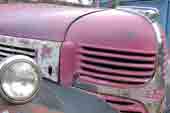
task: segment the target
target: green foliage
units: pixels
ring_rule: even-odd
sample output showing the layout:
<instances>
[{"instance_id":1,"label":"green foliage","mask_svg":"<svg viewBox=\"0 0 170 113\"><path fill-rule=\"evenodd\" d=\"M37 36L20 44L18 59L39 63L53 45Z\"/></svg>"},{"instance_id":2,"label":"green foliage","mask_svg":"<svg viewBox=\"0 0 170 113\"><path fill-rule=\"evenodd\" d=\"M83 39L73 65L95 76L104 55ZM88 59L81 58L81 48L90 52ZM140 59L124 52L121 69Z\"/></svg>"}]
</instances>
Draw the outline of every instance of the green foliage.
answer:
<instances>
[{"instance_id":1,"label":"green foliage","mask_svg":"<svg viewBox=\"0 0 170 113\"><path fill-rule=\"evenodd\" d=\"M114 8L119 5L120 1L121 0L111 0L113 1L112 4L112 8Z\"/></svg>"}]
</instances>

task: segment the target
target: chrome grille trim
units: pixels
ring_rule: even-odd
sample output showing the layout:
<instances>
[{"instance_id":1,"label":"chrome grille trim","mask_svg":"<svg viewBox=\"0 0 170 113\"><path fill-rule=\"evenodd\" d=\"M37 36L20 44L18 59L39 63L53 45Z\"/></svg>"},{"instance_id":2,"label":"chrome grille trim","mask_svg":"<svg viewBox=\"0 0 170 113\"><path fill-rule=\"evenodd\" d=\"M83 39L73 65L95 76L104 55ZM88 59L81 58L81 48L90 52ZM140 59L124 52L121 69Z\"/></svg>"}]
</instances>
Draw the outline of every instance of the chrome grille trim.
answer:
<instances>
[{"instance_id":1,"label":"chrome grille trim","mask_svg":"<svg viewBox=\"0 0 170 113\"><path fill-rule=\"evenodd\" d=\"M17 47L18 46L6 45L0 44L0 55L5 56L3 57L8 57L12 55L25 55L30 57L33 58L36 56L36 51L34 49Z\"/></svg>"},{"instance_id":2,"label":"chrome grille trim","mask_svg":"<svg viewBox=\"0 0 170 113\"><path fill-rule=\"evenodd\" d=\"M23 55L28 56L34 59L35 60L42 70L43 74L42 76L55 82L58 82L58 78L59 62L59 57L61 42L37 40L33 39L24 38L20 37L16 37L0 35L0 60L2 60L7 57L9 57L15 55ZM49 71L48 73L49 66L52 67L53 71L49 74Z\"/></svg>"}]
</instances>

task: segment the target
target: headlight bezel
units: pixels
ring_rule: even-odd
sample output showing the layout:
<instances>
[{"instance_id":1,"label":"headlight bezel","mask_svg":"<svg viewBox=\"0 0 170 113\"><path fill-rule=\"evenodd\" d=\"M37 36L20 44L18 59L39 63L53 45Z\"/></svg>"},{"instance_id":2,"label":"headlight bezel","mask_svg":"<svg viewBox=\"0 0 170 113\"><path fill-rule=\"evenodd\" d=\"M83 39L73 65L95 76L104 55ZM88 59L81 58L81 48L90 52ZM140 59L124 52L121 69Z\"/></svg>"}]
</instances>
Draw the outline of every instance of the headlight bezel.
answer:
<instances>
[{"instance_id":1,"label":"headlight bezel","mask_svg":"<svg viewBox=\"0 0 170 113\"><path fill-rule=\"evenodd\" d=\"M21 55L28 56L34 60L34 64L35 63L38 65L42 72L41 79L43 78L47 79L56 83L59 83L59 64L60 64L59 60L61 47L63 42L62 41L52 40L40 40L39 38L35 37L29 38L19 37L4 35L0 35L0 47L3 51L4 52L0 52L0 54L4 55L4 57L0 57L0 64L5 59L10 56L19 55ZM53 67L52 68L52 72L50 75L48 71L49 66ZM22 104L23 103L30 102L28 101L24 102L18 102ZM18 103L13 102L13 103L17 104ZM8 102L11 103L12 103L12 102Z\"/></svg>"},{"instance_id":2,"label":"headlight bezel","mask_svg":"<svg viewBox=\"0 0 170 113\"><path fill-rule=\"evenodd\" d=\"M14 56L9 57L5 59L4 59L0 65L0 72L1 76L0 77L0 91L1 95L4 99L10 103L17 104L21 104L26 103L32 100L36 95L39 91L40 87L41 76L40 78L41 73L42 73L40 68L39 67L33 59L26 56L20 55L16 55ZM4 73L9 66L14 64L19 62L24 62L29 64L34 68L38 75L37 76L37 82L34 90L32 94L24 98L22 99L24 100L20 99L18 100L10 97L4 90L2 86L3 78L4 75L1 73Z\"/></svg>"}]
</instances>

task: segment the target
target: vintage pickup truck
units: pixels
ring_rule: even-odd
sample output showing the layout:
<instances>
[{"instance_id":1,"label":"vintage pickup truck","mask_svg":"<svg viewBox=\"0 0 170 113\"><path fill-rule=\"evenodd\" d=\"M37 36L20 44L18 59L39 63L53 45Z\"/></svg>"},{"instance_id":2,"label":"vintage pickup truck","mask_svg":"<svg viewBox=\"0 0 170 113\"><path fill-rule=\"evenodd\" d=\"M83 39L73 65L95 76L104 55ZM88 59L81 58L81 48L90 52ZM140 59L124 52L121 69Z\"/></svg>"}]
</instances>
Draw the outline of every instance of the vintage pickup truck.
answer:
<instances>
[{"instance_id":1,"label":"vintage pickup truck","mask_svg":"<svg viewBox=\"0 0 170 113\"><path fill-rule=\"evenodd\" d=\"M164 80L166 73L165 35L158 23L157 20L159 13L156 9L148 8L147 10L131 8L103 9L74 7L58 5L40 4L4 4L0 6L0 70L1 76L0 83L0 88L1 100L0 111L4 113L8 113L51 112L53 113L56 110L57 102L61 101L62 94L59 94L59 98L56 98L55 93L60 92L55 88L59 85L63 87L71 87L76 90L86 93L89 95L94 95L108 103L113 109L115 111L122 113L159 113L163 111L164 101ZM91 98L87 98L85 102L95 109L91 102ZM79 107L84 102L80 102L75 106ZM77 100L79 100L79 96L72 96ZM83 113L86 112L81 106ZM51 110L50 112L47 108Z\"/></svg>"}]
</instances>

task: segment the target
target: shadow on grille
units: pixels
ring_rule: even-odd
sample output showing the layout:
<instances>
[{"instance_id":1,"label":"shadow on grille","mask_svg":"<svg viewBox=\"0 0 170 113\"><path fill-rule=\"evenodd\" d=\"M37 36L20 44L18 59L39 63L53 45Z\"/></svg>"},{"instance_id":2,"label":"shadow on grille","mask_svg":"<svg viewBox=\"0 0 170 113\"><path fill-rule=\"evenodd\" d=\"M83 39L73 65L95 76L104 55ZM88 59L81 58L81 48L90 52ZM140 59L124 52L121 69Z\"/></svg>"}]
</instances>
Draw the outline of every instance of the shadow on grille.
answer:
<instances>
[{"instance_id":1,"label":"shadow on grille","mask_svg":"<svg viewBox=\"0 0 170 113\"><path fill-rule=\"evenodd\" d=\"M79 61L78 63L79 69L77 70L80 76L80 79L84 80L84 81L93 83L98 84L113 86L124 87L140 85L142 85L151 80L154 74L156 56L156 52L154 51L147 51L127 49L120 49L116 48L104 47L100 46L100 47L93 45L85 45L81 44L78 54Z\"/></svg>"}]
</instances>

